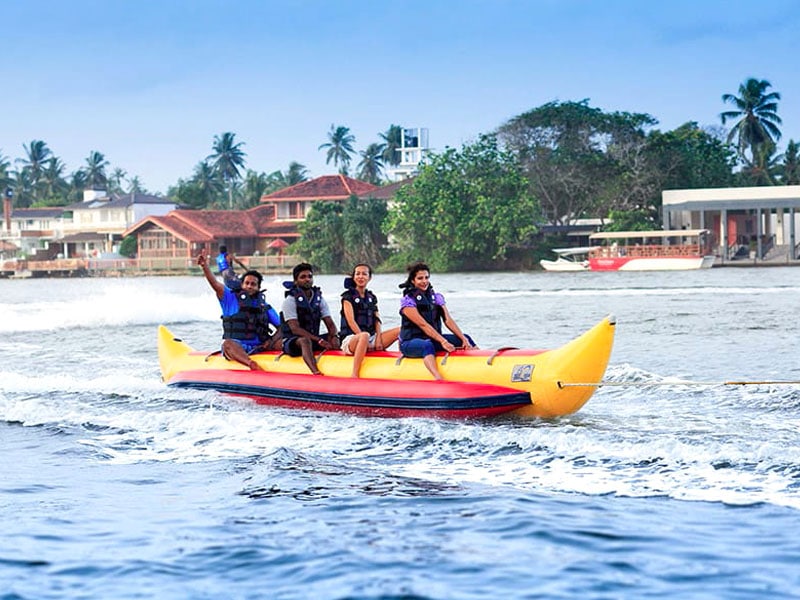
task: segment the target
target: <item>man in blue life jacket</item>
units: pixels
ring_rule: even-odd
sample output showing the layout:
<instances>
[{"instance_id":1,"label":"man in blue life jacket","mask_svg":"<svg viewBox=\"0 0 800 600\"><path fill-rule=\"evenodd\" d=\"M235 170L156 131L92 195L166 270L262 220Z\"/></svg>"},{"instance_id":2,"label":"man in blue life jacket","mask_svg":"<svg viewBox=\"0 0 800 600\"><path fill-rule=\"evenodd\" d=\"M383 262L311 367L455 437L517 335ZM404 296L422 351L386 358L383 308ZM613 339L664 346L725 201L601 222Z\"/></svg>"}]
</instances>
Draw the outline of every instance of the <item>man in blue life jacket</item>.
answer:
<instances>
[{"instance_id":1,"label":"man in blue life jacket","mask_svg":"<svg viewBox=\"0 0 800 600\"><path fill-rule=\"evenodd\" d=\"M322 296L321 290L313 284L313 267L307 263L301 263L293 268L293 282L283 282L287 289L281 311L281 325L283 336L283 351L291 356L302 356L306 364L314 375L322 375L318 367L314 354L315 350L339 349L337 330L327 303ZM319 335L321 321L325 323L327 334L326 338Z\"/></svg>"},{"instance_id":2,"label":"man in blue life jacket","mask_svg":"<svg viewBox=\"0 0 800 600\"><path fill-rule=\"evenodd\" d=\"M241 281L237 275L233 266L234 261L247 271L247 266L238 259L234 254L227 251L226 245L219 245L219 253L216 259L218 272L223 279L224 284L232 290L237 291L241 288Z\"/></svg>"},{"instance_id":3,"label":"man in blue life jacket","mask_svg":"<svg viewBox=\"0 0 800 600\"><path fill-rule=\"evenodd\" d=\"M197 258L197 263L203 270L204 276L216 294L222 310L223 332L222 353L227 359L236 361L253 370L264 370L250 357L252 353L263 350L279 350L281 346L280 318L274 308L267 303L261 290L262 276L258 271L248 270L241 279L241 290L235 291L224 285L214 276L209 267L207 258L202 251Z\"/></svg>"}]
</instances>

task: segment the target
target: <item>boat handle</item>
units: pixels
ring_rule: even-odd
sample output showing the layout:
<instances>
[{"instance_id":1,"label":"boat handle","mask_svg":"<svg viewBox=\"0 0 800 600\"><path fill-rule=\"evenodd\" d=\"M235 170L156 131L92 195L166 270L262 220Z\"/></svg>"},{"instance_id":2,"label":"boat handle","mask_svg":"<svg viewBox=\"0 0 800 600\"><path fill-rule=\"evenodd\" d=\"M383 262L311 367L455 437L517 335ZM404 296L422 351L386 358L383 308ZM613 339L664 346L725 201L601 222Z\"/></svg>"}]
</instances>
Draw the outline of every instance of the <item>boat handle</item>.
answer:
<instances>
[{"instance_id":1,"label":"boat handle","mask_svg":"<svg viewBox=\"0 0 800 600\"><path fill-rule=\"evenodd\" d=\"M514 350L519 349L516 347L502 347L498 349L487 359L487 365L491 365L494 359L501 353L508 350Z\"/></svg>"}]
</instances>

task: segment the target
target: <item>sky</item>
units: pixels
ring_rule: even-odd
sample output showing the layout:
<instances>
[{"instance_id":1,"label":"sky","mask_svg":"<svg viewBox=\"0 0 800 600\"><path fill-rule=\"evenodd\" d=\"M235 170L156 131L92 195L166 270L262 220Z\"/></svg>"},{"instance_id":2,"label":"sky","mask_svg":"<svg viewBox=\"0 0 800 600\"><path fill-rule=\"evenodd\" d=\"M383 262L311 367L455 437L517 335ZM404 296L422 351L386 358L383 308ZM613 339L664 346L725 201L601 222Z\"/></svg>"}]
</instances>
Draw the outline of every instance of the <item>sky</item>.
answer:
<instances>
[{"instance_id":1,"label":"sky","mask_svg":"<svg viewBox=\"0 0 800 600\"><path fill-rule=\"evenodd\" d=\"M651 114L664 132L692 120L703 126L719 126L723 93L736 94L746 78L766 79L782 97L777 110L783 121L780 151L790 138L800 142L800 7L795 0L774 0L765 4L735 0L393 0L259 0L6 0L0 13L0 154L13 160L25 156L23 144L43 139L70 173L83 166L91 151L101 151L112 166L138 177L148 191L164 193L181 178L190 178L196 165L212 153L213 137L232 131L246 154L246 167L261 172L285 171L293 160L305 165L312 178L337 172L320 149L332 125L349 127L359 152L393 125L428 128L432 150L459 148L516 116L552 101L582 101L608 112L621 111Z\"/></svg>"}]
</instances>

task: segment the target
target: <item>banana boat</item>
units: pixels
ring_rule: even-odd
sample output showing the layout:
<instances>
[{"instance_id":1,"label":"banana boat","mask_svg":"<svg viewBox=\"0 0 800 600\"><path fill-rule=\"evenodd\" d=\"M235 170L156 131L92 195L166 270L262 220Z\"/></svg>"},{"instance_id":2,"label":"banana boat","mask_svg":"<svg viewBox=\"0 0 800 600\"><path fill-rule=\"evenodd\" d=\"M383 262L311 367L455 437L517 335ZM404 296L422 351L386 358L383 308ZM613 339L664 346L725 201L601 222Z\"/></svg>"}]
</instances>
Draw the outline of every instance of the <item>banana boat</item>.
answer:
<instances>
[{"instance_id":1,"label":"banana boat","mask_svg":"<svg viewBox=\"0 0 800 600\"><path fill-rule=\"evenodd\" d=\"M214 352L200 352L173 335L163 324L158 331L158 354L163 381L169 386L213 390L251 398L262 404L320 410L343 411L363 415L393 417L479 418L507 414L527 418L554 418L576 412L589 400L604 375L612 349L616 320L610 315L578 337L555 349L537 350L510 348L457 350L451 353L437 355L437 364L445 381L434 381L420 359L405 358L397 351L370 352L364 359L359 378L351 378L352 357L340 351L324 351L317 359L323 377L310 374L302 359L277 352L266 352L251 355L264 371L253 371Z\"/></svg>"}]
</instances>

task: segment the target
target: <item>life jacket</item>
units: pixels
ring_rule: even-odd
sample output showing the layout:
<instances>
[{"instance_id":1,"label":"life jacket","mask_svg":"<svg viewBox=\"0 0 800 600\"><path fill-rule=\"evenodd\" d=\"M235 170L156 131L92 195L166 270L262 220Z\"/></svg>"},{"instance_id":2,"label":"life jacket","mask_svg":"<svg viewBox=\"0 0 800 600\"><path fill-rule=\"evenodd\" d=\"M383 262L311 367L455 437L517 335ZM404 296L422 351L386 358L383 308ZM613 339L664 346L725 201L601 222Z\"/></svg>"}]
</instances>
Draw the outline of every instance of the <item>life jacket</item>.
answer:
<instances>
[{"instance_id":1,"label":"life jacket","mask_svg":"<svg viewBox=\"0 0 800 600\"><path fill-rule=\"evenodd\" d=\"M238 312L232 315L222 317L223 327L223 339L251 340L257 338L263 342L275 332L269 322L268 312L271 307L266 301L262 292L252 296L240 291L236 296L239 306Z\"/></svg>"},{"instance_id":2,"label":"life jacket","mask_svg":"<svg viewBox=\"0 0 800 600\"><path fill-rule=\"evenodd\" d=\"M439 334L441 330L442 311L439 305L435 304L435 298L432 286L424 292L416 288L405 289L404 296L411 297L414 301L418 311L425 321L429 323ZM405 316L401 309L401 323L400 340L421 339L428 339L428 336L415 323Z\"/></svg>"},{"instance_id":3,"label":"life jacket","mask_svg":"<svg viewBox=\"0 0 800 600\"><path fill-rule=\"evenodd\" d=\"M219 253L216 259L216 263L220 274L224 274L227 270L232 269L232 265L228 261L226 253Z\"/></svg>"},{"instance_id":4,"label":"life jacket","mask_svg":"<svg viewBox=\"0 0 800 600\"><path fill-rule=\"evenodd\" d=\"M366 290L364 298L361 297L352 282L352 279L348 277L344 280L346 289L341 295L342 302L349 302L352 306L355 321L361 331L369 332L370 336L376 332L376 314L378 311L378 303L377 298L372 291ZM339 338L343 340L345 337L354 333L349 326L345 317L344 311L342 309Z\"/></svg>"},{"instance_id":5,"label":"life jacket","mask_svg":"<svg viewBox=\"0 0 800 600\"><path fill-rule=\"evenodd\" d=\"M306 297L304 291L292 282L284 282L284 286L288 288L284 295L287 297L292 296L295 298L297 311L297 319L300 327L304 329L313 335L318 336L320 327L322 294L320 289L316 286L312 287L312 295L310 299ZM281 326L284 338L292 337L295 335L291 330L282 312L281 313Z\"/></svg>"}]
</instances>

